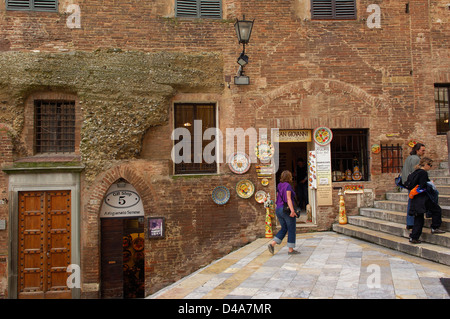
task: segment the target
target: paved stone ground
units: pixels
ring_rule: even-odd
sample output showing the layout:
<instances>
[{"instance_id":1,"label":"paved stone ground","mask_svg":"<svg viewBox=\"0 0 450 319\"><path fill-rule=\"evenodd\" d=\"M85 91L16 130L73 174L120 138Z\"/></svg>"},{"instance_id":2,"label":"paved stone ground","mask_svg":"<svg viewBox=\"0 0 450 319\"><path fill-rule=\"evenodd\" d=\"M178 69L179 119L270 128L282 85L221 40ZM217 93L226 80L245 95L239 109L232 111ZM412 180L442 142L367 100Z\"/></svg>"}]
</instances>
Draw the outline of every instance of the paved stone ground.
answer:
<instances>
[{"instance_id":1,"label":"paved stone ground","mask_svg":"<svg viewBox=\"0 0 450 319\"><path fill-rule=\"evenodd\" d=\"M287 255L286 238L281 245L276 246L274 255L270 254L267 248L270 239L259 239L219 260L148 297L150 299L273 299L297 298L316 299L450 299L450 295L442 284L441 278L450 278L450 267L408 255L363 241L332 232L297 234L296 248L302 254L294 255Z\"/></svg>"}]
</instances>

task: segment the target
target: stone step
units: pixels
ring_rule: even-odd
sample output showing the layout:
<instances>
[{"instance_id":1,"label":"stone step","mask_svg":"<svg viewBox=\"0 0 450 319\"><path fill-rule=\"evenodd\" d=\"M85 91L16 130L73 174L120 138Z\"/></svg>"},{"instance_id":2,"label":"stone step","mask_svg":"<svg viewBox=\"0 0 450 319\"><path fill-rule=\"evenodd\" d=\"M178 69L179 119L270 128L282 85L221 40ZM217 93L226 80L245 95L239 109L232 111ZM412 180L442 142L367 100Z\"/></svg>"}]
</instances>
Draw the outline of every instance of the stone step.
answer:
<instances>
[{"instance_id":1,"label":"stone step","mask_svg":"<svg viewBox=\"0 0 450 319\"><path fill-rule=\"evenodd\" d=\"M352 225L358 226L385 233L406 238L409 238L410 232L411 231L407 230L404 223L398 223L374 218L363 216L348 216L348 223ZM437 235L431 234L431 229L424 227L420 239L424 242L437 245L444 247L450 248L450 234L449 232L442 234Z\"/></svg>"},{"instance_id":2,"label":"stone step","mask_svg":"<svg viewBox=\"0 0 450 319\"><path fill-rule=\"evenodd\" d=\"M360 216L377 219L400 224L404 229L406 224L406 213L401 212L391 211L374 208L360 208ZM450 232L450 218L443 217L442 222L441 229ZM425 227L430 228L431 226L431 219L425 217Z\"/></svg>"},{"instance_id":3,"label":"stone step","mask_svg":"<svg viewBox=\"0 0 450 319\"><path fill-rule=\"evenodd\" d=\"M428 174L431 180L431 177L441 177L450 176L449 170L447 169L433 169L435 170L430 170L429 169Z\"/></svg>"},{"instance_id":4,"label":"stone step","mask_svg":"<svg viewBox=\"0 0 450 319\"><path fill-rule=\"evenodd\" d=\"M333 230L339 233L371 242L392 249L419 257L437 262L445 265L450 266L450 248L427 243L415 244L411 244L407 238L370 229L350 224L341 225L339 224L333 224ZM443 235L434 235L438 237Z\"/></svg>"},{"instance_id":5,"label":"stone step","mask_svg":"<svg viewBox=\"0 0 450 319\"><path fill-rule=\"evenodd\" d=\"M381 201L375 201L374 203L374 207L377 208L385 210L392 211L402 212L406 214L407 208L407 201L399 201L387 200L383 200ZM442 217L449 217L450 219L450 206L441 205L442 211Z\"/></svg>"},{"instance_id":6,"label":"stone step","mask_svg":"<svg viewBox=\"0 0 450 319\"><path fill-rule=\"evenodd\" d=\"M389 192L391 193L386 193L386 198L387 200L398 201L402 201L407 202L409 197L408 198L408 193L404 192ZM439 193L439 204L442 206L449 206L450 204L450 195Z\"/></svg>"},{"instance_id":7,"label":"stone step","mask_svg":"<svg viewBox=\"0 0 450 319\"><path fill-rule=\"evenodd\" d=\"M430 177L430 180L432 180L436 186L443 185L450 185L450 176L433 176L435 177Z\"/></svg>"},{"instance_id":8,"label":"stone step","mask_svg":"<svg viewBox=\"0 0 450 319\"><path fill-rule=\"evenodd\" d=\"M445 195L450 195L450 185L438 185L437 188L440 194Z\"/></svg>"}]
</instances>

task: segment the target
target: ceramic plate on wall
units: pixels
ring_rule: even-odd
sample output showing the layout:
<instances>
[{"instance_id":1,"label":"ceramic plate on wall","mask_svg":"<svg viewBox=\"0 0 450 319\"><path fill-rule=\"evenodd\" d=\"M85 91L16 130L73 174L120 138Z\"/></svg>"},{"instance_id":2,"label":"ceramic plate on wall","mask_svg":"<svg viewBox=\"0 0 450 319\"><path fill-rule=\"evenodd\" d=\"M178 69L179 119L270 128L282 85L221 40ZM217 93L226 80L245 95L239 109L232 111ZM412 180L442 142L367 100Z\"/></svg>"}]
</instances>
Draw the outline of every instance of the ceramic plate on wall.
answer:
<instances>
[{"instance_id":1,"label":"ceramic plate on wall","mask_svg":"<svg viewBox=\"0 0 450 319\"><path fill-rule=\"evenodd\" d=\"M323 146L327 145L332 141L333 135L331 129L330 129L326 127L319 127L317 128L316 128L313 134L314 142L315 140L316 144Z\"/></svg>"},{"instance_id":2,"label":"ceramic plate on wall","mask_svg":"<svg viewBox=\"0 0 450 319\"><path fill-rule=\"evenodd\" d=\"M258 142L255 148L255 155L262 161L267 161L271 159L274 153L274 147L270 142L266 141L261 141L259 142Z\"/></svg>"},{"instance_id":3,"label":"ceramic plate on wall","mask_svg":"<svg viewBox=\"0 0 450 319\"><path fill-rule=\"evenodd\" d=\"M236 188L237 195L242 198L250 198L254 193L255 189L254 185L251 181L247 180L242 180L237 183Z\"/></svg>"},{"instance_id":4,"label":"ceramic plate on wall","mask_svg":"<svg viewBox=\"0 0 450 319\"><path fill-rule=\"evenodd\" d=\"M249 169L251 165L250 157L247 154L238 152L230 156L228 162L229 167L232 172L236 174L242 174L246 173Z\"/></svg>"},{"instance_id":5,"label":"ceramic plate on wall","mask_svg":"<svg viewBox=\"0 0 450 319\"><path fill-rule=\"evenodd\" d=\"M255 200L259 203L264 203L266 199L267 195L264 191L260 190L255 193Z\"/></svg>"},{"instance_id":6,"label":"ceramic plate on wall","mask_svg":"<svg viewBox=\"0 0 450 319\"><path fill-rule=\"evenodd\" d=\"M229 201L230 197L230 193L228 189L224 186L218 186L213 190L212 194L212 198L215 203L221 205L225 204Z\"/></svg>"}]
</instances>

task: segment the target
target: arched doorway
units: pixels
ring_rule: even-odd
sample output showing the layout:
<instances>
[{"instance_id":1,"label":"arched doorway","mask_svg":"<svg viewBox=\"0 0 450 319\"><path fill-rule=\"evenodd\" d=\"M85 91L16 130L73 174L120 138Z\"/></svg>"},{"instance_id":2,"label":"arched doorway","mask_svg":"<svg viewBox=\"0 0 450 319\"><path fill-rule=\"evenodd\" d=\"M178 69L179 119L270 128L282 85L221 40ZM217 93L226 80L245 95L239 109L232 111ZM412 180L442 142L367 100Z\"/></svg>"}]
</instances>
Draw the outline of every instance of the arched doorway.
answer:
<instances>
[{"instance_id":1,"label":"arched doorway","mask_svg":"<svg viewBox=\"0 0 450 319\"><path fill-rule=\"evenodd\" d=\"M101 224L101 297L105 299L120 298L141 298L145 297L144 245L144 211L141 198L133 186L123 179L120 179L109 188L103 201L100 214Z\"/></svg>"}]
</instances>

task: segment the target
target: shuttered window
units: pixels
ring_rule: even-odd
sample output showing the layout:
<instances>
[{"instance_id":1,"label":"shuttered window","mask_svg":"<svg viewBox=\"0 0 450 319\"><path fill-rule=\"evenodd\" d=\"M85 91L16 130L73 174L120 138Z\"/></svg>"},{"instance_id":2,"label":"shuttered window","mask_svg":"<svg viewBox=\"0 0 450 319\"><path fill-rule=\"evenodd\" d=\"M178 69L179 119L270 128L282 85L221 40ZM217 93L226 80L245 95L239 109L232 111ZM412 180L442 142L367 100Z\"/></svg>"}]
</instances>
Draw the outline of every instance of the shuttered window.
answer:
<instances>
[{"instance_id":1,"label":"shuttered window","mask_svg":"<svg viewBox=\"0 0 450 319\"><path fill-rule=\"evenodd\" d=\"M204 18L220 19L222 15L221 0L176 0L176 16L179 17Z\"/></svg>"},{"instance_id":2,"label":"shuttered window","mask_svg":"<svg viewBox=\"0 0 450 319\"><path fill-rule=\"evenodd\" d=\"M324 19L347 20L356 19L356 0L311 0L311 7L312 19L319 20Z\"/></svg>"},{"instance_id":3,"label":"shuttered window","mask_svg":"<svg viewBox=\"0 0 450 319\"><path fill-rule=\"evenodd\" d=\"M39 11L56 12L58 7L58 0L6 0L6 6L7 10L22 10Z\"/></svg>"}]
</instances>

